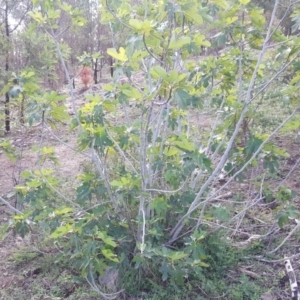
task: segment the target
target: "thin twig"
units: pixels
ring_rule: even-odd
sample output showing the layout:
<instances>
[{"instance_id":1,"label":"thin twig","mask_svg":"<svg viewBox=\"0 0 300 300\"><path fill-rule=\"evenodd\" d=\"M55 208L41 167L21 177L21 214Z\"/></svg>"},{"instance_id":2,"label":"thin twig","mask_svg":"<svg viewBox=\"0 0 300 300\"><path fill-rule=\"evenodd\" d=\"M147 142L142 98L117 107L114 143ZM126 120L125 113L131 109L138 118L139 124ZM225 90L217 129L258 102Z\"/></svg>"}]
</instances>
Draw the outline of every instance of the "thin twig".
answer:
<instances>
[{"instance_id":1,"label":"thin twig","mask_svg":"<svg viewBox=\"0 0 300 300\"><path fill-rule=\"evenodd\" d=\"M296 220L297 222L297 224L284 240L280 243L280 245L276 247L276 248L271 251L267 252L270 254L274 253L280 249L287 241L300 227L300 221Z\"/></svg>"},{"instance_id":2,"label":"thin twig","mask_svg":"<svg viewBox=\"0 0 300 300\"><path fill-rule=\"evenodd\" d=\"M185 187L187 180L188 182L188 177L184 182L178 189L174 190L163 190L151 188L146 188L145 191L148 192L152 192L163 193L167 194L171 193L170 194L179 192L181 190Z\"/></svg>"},{"instance_id":3,"label":"thin twig","mask_svg":"<svg viewBox=\"0 0 300 300\"><path fill-rule=\"evenodd\" d=\"M87 154L83 152L77 152L79 151L75 148L71 146L58 137L51 129L49 125L45 122L45 123L47 126L46 128L53 137L62 144L66 146L68 148L79 154L84 156L90 159L92 159L92 157Z\"/></svg>"},{"instance_id":4,"label":"thin twig","mask_svg":"<svg viewBox=\"0 0 300 300\"><path fill-rule=\"evenodd\" d=\"M156 57L149 49L146 43L145 39L145 35L143 35L143 42L146 50L150 55L152 57L158 62L162 65L163 65L163 62Z\"/></svg>"},{"instance_id":5,"label":"thin twig","mask_svg":"<svg viewBox=\"0 0 300 300\"><path fill-rule=\"evenodd\" d=\"M275 191L279 191L278 190L285 182L295 170L298 166L300 162L300 157L299 157L296 162L285 177L278 185L275 189Z\"/></svg>"},{"instance_id":6,"label":"thin twig","mask_svg":"<svg viewBox=\"0 0 300 300\"><path fill-rule=\"evenodd\" d=\"M270 263L279 263L285 261L286 259L290 259L291 260L295 258L298 258L300 255L300 253L298 253L289 257L275 260L269 260L262 258L260 257L262 256L258 256L254 258L256 259L263 262Z\"/></svg>"},{"instance_id":7,"label":"thin twig","mask_svg":"<svg viewBox=\"0 0 300 300\"><path fill-rule=\"evenodd\" d=\"M22 215L23 213L11 205L10 203L0 196L0 201L4 203L7 207L15 213Z\"/></svg>"},{"instance_id":8,"label":"thin twig","mask_svg":"<svg viewBox=\"0 0 300 300\"><path fill-rule=\"evenodd\" d=\"M112 141L115 145L117 149L120 154L129 165L136 174L140 174L139 173L135 168L131 162L126 156L124 152L120 147L118 143L117 143L107 129L106 133L107 131L108 136Z\"/></svg>"},{"instance_id":9,"label":"thin twig","mask_svg":"<svg viewBox=\"0 0 300 300\"><path fill-rule=\"evenodd\" d=\"M129 25L125 23L116 15L108 4L108 0L106 0L106 6L109 11L116 20L123 25L131 30L133 30L133 28Z\"/></svg>"}]
</instances>

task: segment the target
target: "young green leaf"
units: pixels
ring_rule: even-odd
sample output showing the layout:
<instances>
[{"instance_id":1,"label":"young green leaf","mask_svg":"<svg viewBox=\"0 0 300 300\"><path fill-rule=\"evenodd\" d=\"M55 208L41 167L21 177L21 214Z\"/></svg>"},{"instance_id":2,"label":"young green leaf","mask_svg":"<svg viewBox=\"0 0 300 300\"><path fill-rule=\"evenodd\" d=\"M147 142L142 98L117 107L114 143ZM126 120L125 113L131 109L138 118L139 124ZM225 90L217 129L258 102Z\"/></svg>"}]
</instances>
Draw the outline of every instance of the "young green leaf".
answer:
<instances>
[{"instance_id":1,"label":"young green leaf","mask_svg":"<svg viewBox=\"0 0 300 300\"><path fill-rule=\"evenodd\" d=\"M150 72L151 76L155 79L158 79L163 78L163 79L167 77L167 73L166 73L165 69L160 66L156 66L152 68L151 67Z\"/></svg>"},{"instance_id":2,"label":"young green leaf","mask_svg":"<svg viewBox=\"0 0 300 300\"><path fill-rule=\"evenodd\" d=\"M118 53L117 50L114 48L108 48L107 50L107 54L111 56L117 60L123 61L124 62L128 60L127 56L125 52L125 49L122 47L120 47Z\"/></svg>"},{"instance_id":3,"label":"young green leaf","mask_svg":"<svg viewBox=\"0 0 300 300\"><path fill-rule=\"evenodd\" d=\"M101 249L101 251L104 256L105 257L110 260L114 262L119 263L119 261L116 255L117 254L114 254L110 249L104 248L106 249Z\"/></svg>"},{"instance_id":4,"label":"young green leaf","mask_svg":"<svg viewBox=\"0 0 300 300\"><path fill-rule=\"evenodd\" d=\"M66 225L58 227L50 236L50 238L55 239L59 237L61 237L69 233L72 229L72 225L68 224L66 224Z\"/></svg>"},{"instance_id":5,"label":"young green leaf","mask_svg":"<svg viewBox=\"0 0 300 300\"><path fill-rule=\"evenodd\" d=\"M240 3L244 5L248 4L251 0L239 0Z\"/></svg>"}]
</instances>

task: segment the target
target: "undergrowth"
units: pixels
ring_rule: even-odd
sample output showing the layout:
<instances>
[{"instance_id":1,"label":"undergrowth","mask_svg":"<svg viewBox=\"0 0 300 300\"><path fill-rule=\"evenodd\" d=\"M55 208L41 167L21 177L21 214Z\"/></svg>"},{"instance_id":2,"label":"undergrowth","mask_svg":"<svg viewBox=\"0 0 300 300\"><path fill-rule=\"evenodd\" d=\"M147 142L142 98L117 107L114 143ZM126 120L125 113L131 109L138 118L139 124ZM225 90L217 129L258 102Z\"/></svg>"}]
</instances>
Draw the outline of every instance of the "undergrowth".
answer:
<instances>
[{"instance_id":1,"label":"undergrowth","mask_svg":"<svg viewBox=\"0 0 300 300\"><path fill-rule=\"evenodd\" d=\"M243 299L259 299L264 289L259 283L236 271L240 263L245 261L244 257L252 253L253 247L245 250L238 249L231 246L224 237L222 232L217 232L206 237L203 243L207 266L192 276L185 276L182 282L171 276L167 281L162 281L161 275L154 266L149 265L143 268L136 269L128 260L124 260L119 273L119 287L125 290L117 299L134 299L157 300L166 298L173 299L190 299L201 300L214 298L238 300ZM80 300L86 299L90 300L98 299L96 294L91 291L76 267L71 261L59 256L54 249L50 250L48 254L42 254L28 247L19 249L11 254L7 262L11 271L14 275L14 283L0 290L0 299L12 300L39 299L56 300L61 299Z\"/></svg>"}]
</instances>

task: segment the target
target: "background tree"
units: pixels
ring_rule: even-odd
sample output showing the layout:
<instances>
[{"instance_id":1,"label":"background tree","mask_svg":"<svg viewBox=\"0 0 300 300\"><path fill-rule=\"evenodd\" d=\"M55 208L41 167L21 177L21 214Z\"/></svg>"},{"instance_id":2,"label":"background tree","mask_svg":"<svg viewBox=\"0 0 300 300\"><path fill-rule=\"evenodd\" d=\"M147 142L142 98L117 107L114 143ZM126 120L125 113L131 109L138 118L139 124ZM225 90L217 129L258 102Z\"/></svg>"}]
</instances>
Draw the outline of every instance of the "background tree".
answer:
<instances>
[{"instance_id":1,"label":"background tree","mask_svg":"<svg viewBox=\"0 0 300 300\"><path fill-rule=\"evenodd\" d=\"M4 0L1 1L0 22L2 25L2 38L4 41L4 68L5 72L3 72L4 76L6 77L5 82L9 78L10 64L12 59L11 54L12 53L11 48L11 34L17 30L24 20L31 6L29 1L16 1ZM10 97L8 91L5 94L5 129L8 133L10 130L10 106L9 108ZM13 20L15 24L9 24Z\"/></svg>"}]
</instances>

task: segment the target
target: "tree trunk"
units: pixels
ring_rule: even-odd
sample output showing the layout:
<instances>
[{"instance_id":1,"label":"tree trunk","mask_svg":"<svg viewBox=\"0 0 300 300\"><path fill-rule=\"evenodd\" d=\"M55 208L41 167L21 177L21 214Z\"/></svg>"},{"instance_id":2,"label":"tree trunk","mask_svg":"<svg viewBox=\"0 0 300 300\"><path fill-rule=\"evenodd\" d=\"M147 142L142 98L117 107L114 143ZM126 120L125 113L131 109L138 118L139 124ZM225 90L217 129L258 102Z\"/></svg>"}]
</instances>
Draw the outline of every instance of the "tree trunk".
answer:
<instances>
[{"instance_id":1,"label":"tree trunk","mask_svg":"<svg viewBox=\"0 0 300 300\"><path fill-rule=\"evenodd\" d=\"M94 83L97 84L98 82L98 78L97 74L98 76L97 72L98 74L98 68L97 70L98 66L98 58L95 59L94 70L93 69L94 73L93 75L94 79Z\"/></svg>"},{"instance_id":2,"label":"tree trunk","mask_svg":"<svg viewBox=\"0 0 300 300\"><path fill-rule=\"evenodd\" d=\"M114 71L114 65L113 67L114 62L112 57L109 57L110 72L111 77L113 77Z\"/></svg>"},{"instance_id":3,"label":"tree trunk","mask_svg":"<svg viewBox=\"0 0 300 300\"><path fill-rule=\"evenodd\" d=\"M10 36L8 18L8 1L5 1L5 30L7 47L6 50L5 68L6 74L7 74L9 70L9 50ZM10 130L10 109L9 104L10 100L8 92L5 95L5 128L6 132L9 132Z\"/></svg>"}]
</instances>

